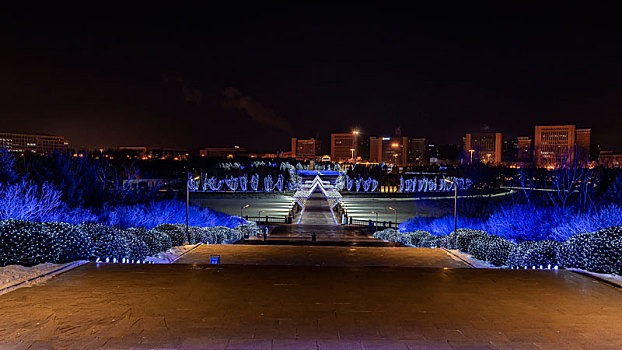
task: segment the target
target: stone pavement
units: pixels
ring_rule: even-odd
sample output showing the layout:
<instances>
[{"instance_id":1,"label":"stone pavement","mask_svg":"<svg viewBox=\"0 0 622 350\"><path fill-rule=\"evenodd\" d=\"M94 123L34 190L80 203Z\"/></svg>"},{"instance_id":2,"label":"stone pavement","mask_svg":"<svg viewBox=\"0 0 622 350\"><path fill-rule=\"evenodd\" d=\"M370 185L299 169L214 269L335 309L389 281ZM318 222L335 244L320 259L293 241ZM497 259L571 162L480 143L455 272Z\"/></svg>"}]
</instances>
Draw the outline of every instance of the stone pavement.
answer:
<instances>
[{"instance_id":1,"label":"stone pavement","mask_svg":"<svg viewBox=\"0 0 622 350\"><path fill-rule=\"evenodd\" d=\"M511 348L516 349L619 349L622 345L622 291L568 271L538 271L486 269L280 266L138 265L116 264L101 265L87 264L59 276L40 286L25 288L0 296L0 348L139 349L155 348L216 349L416 349L424 348L461 349Z\"/></svg>"},{"instance_id":2,"label":"stone pavement","mask_svg":"<svg viewBox=\"0 0 622 350\"><path fill-rule=\"evenodd\" d=\"M315 191L307 201L305 208L304 213L302 213L302 218L300 224L307 225L335 225L335 218L333 218L328 202L324 196L319 192L319 191Z\"/></svg>"},{"instance_id":3,"label":"stone pavement","mask_svg":"<svg viewBox=\"0 0 622 350\"><path fill-rule=\"evenodd\" d=\"M263 265L321 266L356 266L363 267L367 266L420 267L469 267L464 262L440 249L400 247L368 247L350 246L346 247L332 246L277 246L271 245L267 246L245 245L202 245L180 259L175 263L188 264L209 264L210 255L220 255L220 264Z\"/></svg>"}]
</instances>

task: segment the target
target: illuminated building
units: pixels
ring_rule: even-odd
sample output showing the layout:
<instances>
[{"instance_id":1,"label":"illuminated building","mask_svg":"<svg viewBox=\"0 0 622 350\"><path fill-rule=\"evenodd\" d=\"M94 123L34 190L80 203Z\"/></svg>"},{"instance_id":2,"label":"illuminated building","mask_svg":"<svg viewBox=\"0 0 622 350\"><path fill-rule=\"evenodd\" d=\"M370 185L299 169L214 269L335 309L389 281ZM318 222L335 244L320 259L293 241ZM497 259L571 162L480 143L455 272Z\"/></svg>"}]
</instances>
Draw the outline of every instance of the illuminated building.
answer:
<instances>
[{"instance_id":1,"label":"illuminated building","mask_svg":"<svg viewBox=\"0 0 622 350\"><path fill-rule=\"evenodd\" d=\"M233 158L237 156L243 155L247 155L247 152L245 148L237 146L232 147L212 147L204 148L200 150L200 156L203 157L229 158Z\"/></svg>"},{"instance_id":2,"label":"illuminated building","mask_svg":"<svg viewBox=\"0 0 622 350\"><path fill-rule=\"evenodd\" d=\"M383 163L401 166L406 166L408 163L409 142L407 137L370 137L370 162L375 163Z\"/></svg>"},{"instance_id":3,"label":"illuminated building","mask_svg":"<svg viewBox=\"0 0 622 350\"><path fill-rule=\"evenodd\" d=\"M622 154L620 153L615 153L612 151L601 151L599 157L599 162L598 160L599 165L600 165L607 168L622 168Z\"/></svg>"},{"instance_id":4,"label":"illuminated building","mask_svg":"<svg viewBox=\"0 0 622 350\"><path fill-rule=\"evenodd\" d=\"M0 143L3 148L10 152L26 155L50 155L56 152L64 153L68 151L69 147L68 141L63 137L44 134L32 134L10 133L0 133Z\"/></svg>"},{"instance_id":5,"label":"illuminated building","mask_svg":"<svg viewBox=\"0 0 622 350\"><path fill-rule=\"evenodd\" d=\"M408 163L417 166L428 166L430 163L429 147L429 143L428 139L424 138L411 138L409 141L408 159Z\"/></svg>"},{"instance_id":6,"label":"illuminated building","mask_svg":"<svg viewBox=\"0 0 622 350\"><path fill-rule=\"evenodd\" d=\"M587 164L589 155L591 129L576 129L574 125L554 125L552 126L535 126L534 148L535 152L535 164L539 167L550 167L571 164L576 159L579 164Z\"/></svg>"},{"instance_id":7,"label":"illuminated building","mask_svg":"<svg viewBox=\"0 0 622 350\"><path fill-rule=\"evenodd\" d=\"M469 133L465 135L464 147L465 159L470 164L479 162L494 165L500 165L502 158L502 133Z\"/></svg>"},{"instance_id":8,"label":"illuminated building","mask_svg":"<svg viewBox=\"0 0 622 350\"><path fill-rule=\"evenodd\" d=\"M517 160L520 162L527 163L532 161L532 140L528 137L519 137L517 138L518 144L518 149Z\"/></svg>"},{"instance_id":9,"label":"illuminated building","mask_svg":"<svg viewBox=\"0 0 622 350\"><path fill-rule=\"evenodd\" d=\"M335 162L343 162L352 161L355 154L358 156L361 152L359 139L363 138L360 135L353 133L331 133L331 160ZM355 138L356 140L356 146L355 143Z\"/></svg>"},{"instance_id":10,"label":"illuminated building","mask_svg":"<svg viewBox=\"0 0 622 350\"><path fill-rule=\"evenodd\" d=\"M301 160L306 160L315 159L321 156L321 141L314 138L308 139L303 139L291 138L291 157Z\"/></svg>"}]
</instances>

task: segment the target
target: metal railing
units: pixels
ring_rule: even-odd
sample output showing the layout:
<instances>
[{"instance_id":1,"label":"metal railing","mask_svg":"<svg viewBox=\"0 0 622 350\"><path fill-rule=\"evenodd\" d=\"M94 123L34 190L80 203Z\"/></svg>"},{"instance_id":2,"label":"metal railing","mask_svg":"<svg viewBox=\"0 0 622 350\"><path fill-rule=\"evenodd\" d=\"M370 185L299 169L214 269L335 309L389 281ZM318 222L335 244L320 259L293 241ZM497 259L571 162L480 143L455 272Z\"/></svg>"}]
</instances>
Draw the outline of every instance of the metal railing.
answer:
<instances>
[{"instance_id":1,"label":"metal railing","mask_svg":"<svg viewBox=\"0 0 622 350\"><path fill-rule=\"evenodd\" d=\"M244 219L248 221L254 221L258 223L259 224L276 223L280 223L291 224L292 222L292 217L290 216L260 216L262 217L256 216L245 216Z\"/></svg>"},{"instance_id":2,"label":"metal railing","mask_svg":"<svg viewBox=\"0 0 622 350\"><path fill-rule=\"evenodd\" d=\"M354 225L360 225L381 228L393 228L397 229L399 225L399 223L388 221L381 221L367 220L357 219L350 217L348 219L349 224Z\"/></svg>"}]
</instances>

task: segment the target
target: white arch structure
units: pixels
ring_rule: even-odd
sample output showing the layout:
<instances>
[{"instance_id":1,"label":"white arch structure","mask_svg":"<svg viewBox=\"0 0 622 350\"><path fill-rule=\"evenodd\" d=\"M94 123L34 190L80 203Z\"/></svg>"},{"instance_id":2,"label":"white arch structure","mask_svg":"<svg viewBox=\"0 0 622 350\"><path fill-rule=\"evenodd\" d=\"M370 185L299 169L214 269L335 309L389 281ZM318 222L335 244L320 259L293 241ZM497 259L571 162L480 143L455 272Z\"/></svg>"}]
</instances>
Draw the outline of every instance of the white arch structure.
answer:
<instances>
[{"instance_id":1,"label":"white arch structure","mask_svg":"<svg viewBox=\"0 0 622 350\"><path fill-rule=\"evenodd\" d=\"M329 181L323 181L319 175L316 175L312 181L306 181L302 184L300 189L296 191L292 198L303 208L297 223L300 224L305 211L306 205L308 200L318 188L328 201L329 206L335 225L338 225L333 209L335 207L341 202L342 198L341 194L339 193Z\"/></svg>"}]
</instances>

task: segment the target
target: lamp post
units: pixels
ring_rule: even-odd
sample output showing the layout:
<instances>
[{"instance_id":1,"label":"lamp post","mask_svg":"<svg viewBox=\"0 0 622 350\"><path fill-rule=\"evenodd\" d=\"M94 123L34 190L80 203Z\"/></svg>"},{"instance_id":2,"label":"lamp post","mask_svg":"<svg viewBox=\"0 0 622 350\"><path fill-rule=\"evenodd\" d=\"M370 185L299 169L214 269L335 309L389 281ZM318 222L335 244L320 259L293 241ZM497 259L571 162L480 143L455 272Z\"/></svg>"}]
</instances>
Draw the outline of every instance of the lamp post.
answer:
<instances>
[{"instance_id":1,"label":"lamp post","mask_svg":"<svg viewBox=\"0 0 622 350\"><path fill-rule=\"evenodd\" d=\"M262 210L260 210L258 211L259 223L261 223L261 216Z\"/></svg>"},{"instance_id":2,"label":"lamp post","mask_svg":"<svg viewBox=\"0 0 622 350\"><path fill-rule=\"evenodd\" d=\"M372 211L370 212L373 214L375 214L376 218L374 225L376 231L377 231L378 219L378 212Z\"/></svg>"},{"instance_id":3,"label":"lamp post","mask_svg":"<svg viewBox=\"0 0 622 350\"><path fill-rule=\"evenodd\" d=\"M447 180L449 179L445 179L443 180L454 185L454 240L454 249L455 247L456 234L457 226L457 193L458 189L457 184L455 181Z\"/></svg>"},{"instance_id":4,"label":"lamp post","mask_svg":"<svg viewBox=\"0 0 622 350\"><path fill-rule=\"evenodd\" d=\"M186 192L186 235L188 242L189 245L190 243L189 228L189 195L190 191L189 189L190 185L190 181L194 181L199 180L200 176L193 178L190 172L189 171L187 175Z\"/></svg>"},{"instance_id":5,"label":"lamp post","mask_svg":"<svg viewBox=\"0 0 622 350\"><path fill-rule=\"evenodd\" d=\"M356 156L357 141L357 137L359 133L358 129L353 131L354 137L354 152L353 150L354 165L356 166Z\"/></svg>"},{"instance_id":6,"label":"lamp post","mask_svg":"<svg viewBox=\"0 0 622 350\"><path fill-rule=\"evenodd\" d=\"M473 149L469 149L470 155L470 164L473 164L473 155L474 151Z\"/></svg>"},{"instance_id":7,"label":"lamp post","mask_svg":"<svg viewBox=\"0 0 622 350\"><path fill-rule=\"evenodd\" d=\"M395 219L396 227L398 226L397 215L397 209L390 207L389 208L389 209L394 211L395 215Z\"/></svg>"},{"instance_id":8,"label":"lamp post","mask_svg":"<svg viewBox=\"0 0 622 350\"><path fill-rule=\"evenodd\" d=\"M244 223L243 222L243 209L247 208L251 205L247 204L245 205L240 207L240 224Z\"/></svg>"},{"instance_id":9,"label":"lamp post","mask_svg":"<svg viewBox=\"0 0 622 350\"><path fill-rule=\"evenodd\" d=\"M354 156L355 149L353 148L351 148L350 150L351 152L351 156L354 164L356 161L356 160Z\"/></svg>"},{"instance_id":10,"label":"lamp post","mask_svg":"<svg viewBox=\"0 0 622 350\"><path fill-rule=\"evenodd\" d=\"M187 240L189 245L190 243L189 230L189 189L190 179L193 177L189 171L187 175L186 198L186 234Z\"/></svg>"}]
</instances>

